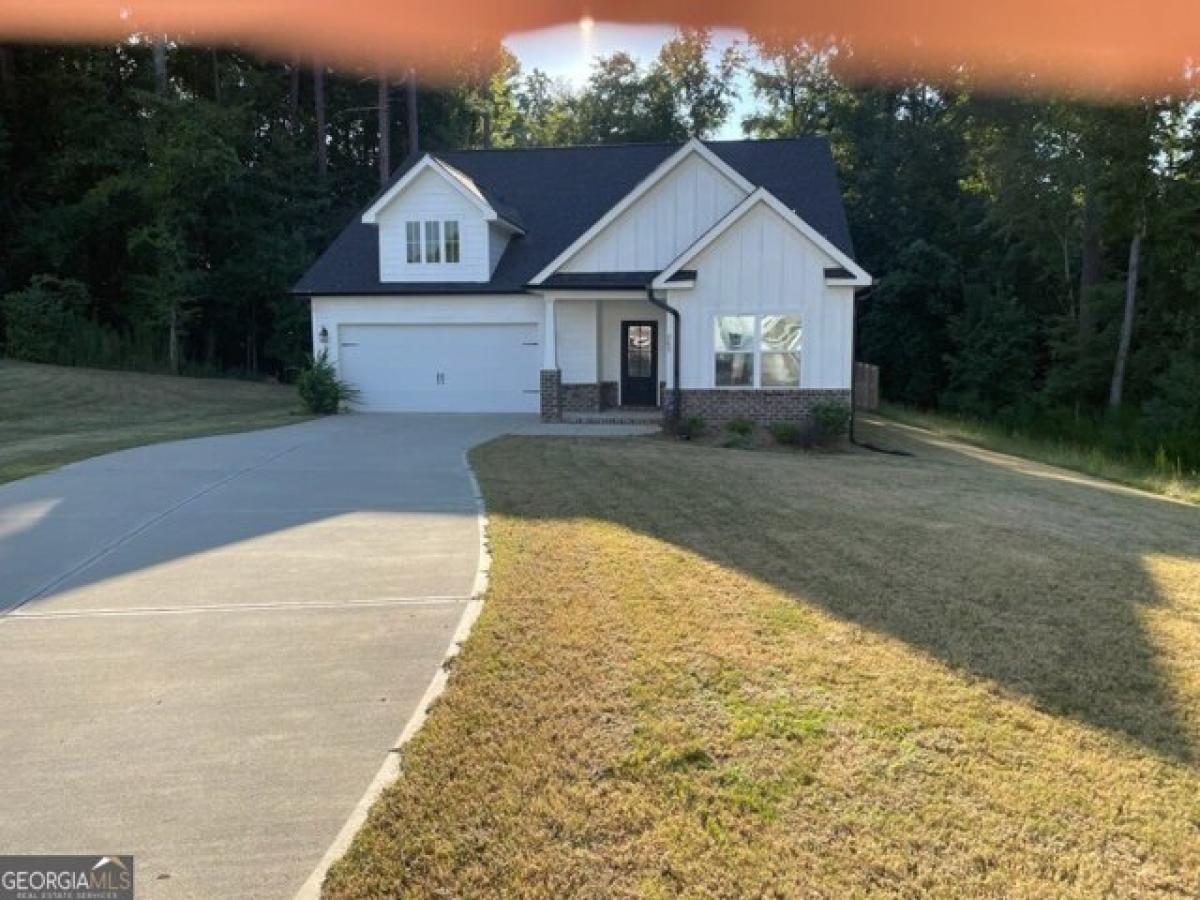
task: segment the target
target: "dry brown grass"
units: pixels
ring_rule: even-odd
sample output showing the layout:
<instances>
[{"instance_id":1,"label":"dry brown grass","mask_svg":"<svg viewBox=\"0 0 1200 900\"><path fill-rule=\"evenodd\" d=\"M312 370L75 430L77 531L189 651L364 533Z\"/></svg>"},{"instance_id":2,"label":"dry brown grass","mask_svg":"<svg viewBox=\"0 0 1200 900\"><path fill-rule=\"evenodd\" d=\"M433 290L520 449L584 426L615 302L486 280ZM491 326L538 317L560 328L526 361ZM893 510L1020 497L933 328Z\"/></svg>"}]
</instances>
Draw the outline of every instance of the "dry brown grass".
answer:
<instances>
[{"instance_id":1,"label":"dry brown grass","mask_svg":"<svg viewBox=\"0 0 1200 900\"><path fill-rule=\"evenodd\" d=\"M477 450L474 460L488 498L495 565L485 611L434 714L406 753L404 771L326 884L328 897L517 897L1196 896L1200 891L1200 521L1197 508L885 425L874 440L905 444L918 455L760 453L651 441L506 439Z\"/></svg>"}]
</instances>

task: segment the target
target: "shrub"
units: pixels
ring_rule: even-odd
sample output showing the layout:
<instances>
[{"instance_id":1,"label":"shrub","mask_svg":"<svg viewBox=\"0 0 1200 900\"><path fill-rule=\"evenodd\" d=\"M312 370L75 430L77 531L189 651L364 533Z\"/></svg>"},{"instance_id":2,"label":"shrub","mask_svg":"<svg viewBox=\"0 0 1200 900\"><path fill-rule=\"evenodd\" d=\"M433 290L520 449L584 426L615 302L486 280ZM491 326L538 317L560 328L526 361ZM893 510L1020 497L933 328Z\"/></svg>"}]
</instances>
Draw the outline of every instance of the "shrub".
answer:
<instances>
[{"instance_id":1,"label":"shrub","mask_svg":"<svg viewBox=\"0 0 1200 900\"><path fill-rule=\"evenodd\" d=\"M803 432L801 426L795 423L787 422L778 422L771 425L769 429L774 439L780 444L793 446L801 444Z\"/></svg>"},{"instance_id":2,"label":"shrub","mask_svg":"<svg viewBox=\"0 0 1200 900\"><path fill-rule=\"evenodd\" d=\"M693 416L678 421L675 426L675 435L684 440L689 440L702 434L706 427L705 421L701 417Z\"/></svg>"},{"instance_id":3,"label":"shrub","mask_svg":"<svg viewBox=\"0 0 1200 900\"><path fill-rule=\"evenodd\" d=\"M0 302L6 333L5 351L8 356L32 362L66 364L76 363L74 349L77 325L87 321L85 317L88 304L88 289L80 282L44 274L34 276L27 288L6 294Z\"/></svg>"},{"instance_id":4,"label":"shrub","mask_svg":"<svg viewBox=\"0 0 1200 900\"><path fill-rule=\"evenodd\" d=\"M328 351L322 351L321 355L316 359L302 372L297 380L297 386L300 398L306 409L315 414L324 415L337 413L343 406L356 402L359 393L357 389L339 378L333 365L328 359Z\"/></svg>"},{"instance_id":5,"label":"shrub","mask_svg":"<svg viewBox=\"0 0 1200 900\"><path fill-rule=\"evenodd\" d=\"M754 427L754 422L747 418L736 418L729 421L726 426L726 429L733 434L742 437L748 437L753 433Z\"/></svg>"},{"instance_id":6,"label":"shrub","mask_svg":"<svg viewBox=\"0 0 1200 900\"><path fill-rule=\"evenodd\" d=\"M831 443L846 435L851 412L848 404L832 401L823 401L813 405L810 414L816 433L817 440L825 445Z\"/></svg>"}]
</instances>

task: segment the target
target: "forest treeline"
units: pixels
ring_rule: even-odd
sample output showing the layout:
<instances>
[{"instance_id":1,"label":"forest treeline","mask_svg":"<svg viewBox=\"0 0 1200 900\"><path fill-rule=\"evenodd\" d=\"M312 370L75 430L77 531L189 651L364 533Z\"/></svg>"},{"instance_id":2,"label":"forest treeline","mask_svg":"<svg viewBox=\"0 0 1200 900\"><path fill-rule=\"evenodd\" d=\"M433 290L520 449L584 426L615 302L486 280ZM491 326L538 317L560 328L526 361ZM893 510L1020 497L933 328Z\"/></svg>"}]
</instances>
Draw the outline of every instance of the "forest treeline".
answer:
<instances>
[{"instance_id":1,"label":"forest treeline","mask_svg":"<svg viewBox=\"0 0 1200 900\"><path fill-rule=\"evenodd\" d=\"M169 37L93 47L12 45L0 47L0 323L6 353L34 360L183 372L291 377L303 363L308 341L307 307L285 291L390 171L415 149L670 140L713 136L732 116L739 77L751 85L755 110L739 124L747 137L828 136L838 165L858 258L879 280L859 301L859 358L881 365L884 393L891 400L996 420L1015 428L1139 455L1163 468L1193 470L1200 466L1200 110L1185 67L1173 91L1120 102L1045 95L1031 88L1000 94L978 88L968 67L884 80L844 74L853 48L761 36L716 55L707 32L684 30L646 65L621 52L595 59L587 84L577 90L521 66L503 46L485 46L454 64L455 77L434 85L414 73L391 81L367 71L333 70L312 59L269 60L235 48L205 48Z\"/></svg>"}]
</instances>

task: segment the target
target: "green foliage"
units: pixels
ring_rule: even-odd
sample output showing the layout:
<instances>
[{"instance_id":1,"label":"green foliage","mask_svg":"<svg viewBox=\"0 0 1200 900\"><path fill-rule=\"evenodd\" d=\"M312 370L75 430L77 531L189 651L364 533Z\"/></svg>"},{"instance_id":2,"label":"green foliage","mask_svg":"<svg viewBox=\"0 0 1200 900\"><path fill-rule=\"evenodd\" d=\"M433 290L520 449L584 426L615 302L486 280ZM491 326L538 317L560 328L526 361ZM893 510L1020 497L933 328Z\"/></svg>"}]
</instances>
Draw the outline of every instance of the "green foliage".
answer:
<instances>
[{"instance_id":1,"label":"green foliage","mask_svg":"<svg viewBox=\"0 0 1200 900\"><path fill-rule=\"evenodd\" d=\"M881 382L888 396L919 406L934 406L946 382L946 360L952 347L948 324L961 307L962 291L958 266L949 254L919 238L899 251L891 267L884 271L872 296L864 304L860 343L861 356L881 366Z\"/></svg>"},{"instance_id":2,"label":"green foliage","mask_svg":"<svg viewBox=\"0 0 1200 900\"><path fill-rule=\"evenodd\" d=\"M735 435L745 437L752 434L755 426L754 422L747 418L738 417L731 420L726 424L726 430Z\"/></svg>"},{"instance_id":3,"label":"green foliage","mask_svg":"<svg viewBox=\"0 0 1200 900\"><path fill-rule=\"evenodd\" d=\"M812 406L810 414L815 431L815 437L818 443L827 444L835 442L845 437L849 424L851 412L849 405L834 401L820 401Z\"/></svg>"},{"instance_id":4,"label":"green foliage","mask_svg":"<svg viewBox=\"0 0 1200 900\"><path fill-rule=\"evenodd\" d=\"M322 351L321 355L317 358L300 374L297 380L297 390L305 409L315 414L324 415L335 414L356 401L359 393L357 389L339 378L335 368L329 360L327 351Z\"/></svg>"},{"instance_id":5,"label":"green foliage","mask_svg":"<svg viewBox=\"0 0 1200 900\"><path fill-rule=\"evenodd\" d=\"M694 416L681 419L675 424L674 429L675 435L682 439L689 440L701 436L706 430L706 421L701 417Z\"/></svg>"},{"instance_id":6,"label":"green foliage","mask_svg":"<svg viewBox=\"0 0 1200 900\"><path fill-rule=\"evenodd\" d=\"M76 329L84 320L89 300L86 286L77 281L46 275L36 275L27 288L9 293L0 300L0 311L5 327L5 354L11 357L32 362L69 364L75 362L72 351Z\"/></svg>"},{"instance_id":7,"label":"green foliage","mask_svg":"<svg viewBox=\"0 0 1200 900\"><path fill-rule=\"evenodd\" d=\"M800 446L805 444L808 436L808 430L796 423L790 422L776 422L769 425L769 430L775 441L783 445L792 446Z\"/></svg>"},{"instance_id":8,"label":"green foliage","mask_svg":"<svg viewBox=\"0 0 1200 900\"><path fill-rule=\"evenodd\" d=\"M949 382L940 401L948 409L971 416L1010 415L1031 397L1034 378L1034 328L1022 306L1013 298L981 293L968 301L967 310L950 320L948 332L954 348L945 360L949 371Z\"/></svg>"}]
</instances>

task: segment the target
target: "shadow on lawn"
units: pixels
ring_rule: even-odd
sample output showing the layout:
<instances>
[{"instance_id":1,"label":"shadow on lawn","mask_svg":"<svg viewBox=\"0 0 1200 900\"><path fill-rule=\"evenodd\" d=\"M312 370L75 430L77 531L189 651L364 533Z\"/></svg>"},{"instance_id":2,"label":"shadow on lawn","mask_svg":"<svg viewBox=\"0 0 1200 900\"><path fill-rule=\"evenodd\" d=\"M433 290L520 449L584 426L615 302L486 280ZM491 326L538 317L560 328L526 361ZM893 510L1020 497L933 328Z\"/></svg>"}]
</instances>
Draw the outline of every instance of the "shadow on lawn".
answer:
<instances>
[{"instance_id":1,"label":"shadow on lawn","mask_svg":"<svg viewBox=\"0 0 1200 900\"><path fill-rule=\"evenodd\" d=\"M517 517L603 519L693 552L785 591L846 621L898 638L956 669L1030 698L1040 709L1126 736L1165 757L1192 762L1196 753L1182 706L1165 666L1166 648L1156 646L1143 616L1167 601L1149 569L1152 556L1186 568L1200 560L1200 510L1006 457L887 428L881 439L905 444L918 455L908 458L865 453L805 456L706 449L668 442L502 441L475 455L492 512ZM1200 579L1190 570L1181 581L1189 598Z\"/></svg>"}]
</instances>

